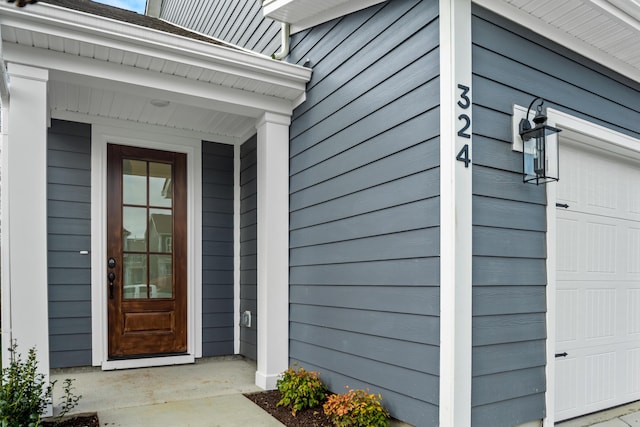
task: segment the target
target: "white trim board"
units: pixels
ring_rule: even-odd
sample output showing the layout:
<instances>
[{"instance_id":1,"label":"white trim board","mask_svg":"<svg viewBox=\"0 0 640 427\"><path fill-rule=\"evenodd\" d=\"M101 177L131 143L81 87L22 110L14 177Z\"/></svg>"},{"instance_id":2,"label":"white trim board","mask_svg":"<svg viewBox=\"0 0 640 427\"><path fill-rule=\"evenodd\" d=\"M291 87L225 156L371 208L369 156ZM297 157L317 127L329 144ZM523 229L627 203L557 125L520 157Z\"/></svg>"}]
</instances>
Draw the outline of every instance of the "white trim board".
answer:
<instances>
[{"instance_id":1,"label":"white trim board","mask_svg":"<svg viewBox=\"0 0 640 427\"><path fill-rule=\"evenodd\" d=\"M467 150L467 158L472 158L472 131L471 0L440 0L440 9L440 218L440 366L439 425L454 427L468 427L471 423L472 340L472 163L457 161L464 146ZM469 138L462 137L464 132Z\"/></svg>"},{"instance_id":2,"label":"white trim board","mask_svg":"<svg viewBox=\"0 0 640 427\"><path fill-rule=\"evenodd\" d=\"M186 363L192 363L198 357L202 356L202 260L202 167L201 140L164 135L159 128L143 127L137 130L97 125L92 125L91 176L91 219L92 241L91 245L92 257L91 261L92 293L92 362L94 366L101 366L103 370L118 369ZM108 328L106 304L106 293L104 287L106 271L106 150L108 142L132 146L185 153L187 157L187 222L188 247L187 268L187 355L181 356L122 360L112 361L108 360Z\"/></svg>"},{"instance_id":3,"label":"white trim board","mask_svg":"<svg viewBox=\"0 0 640 427\"><path fill-rule=\"evenodd\" d=\"M234 145L234 222L233 230L234 238L234 283L233 287L234 301L234 354L240 354L240 339L241 333L240 322L241 316L240 312L241 306L241 216L241 144Z\"/></svg>"},{"instance_id":4,"label":"white trim board","mask_svg":"<svg viewBox=\"0 0 640 427\"><path fill-rule=\"evenodd\" d=\"M546 316L547 334L547 352L546 381L547 385L546 400L546 417L543 424L546 427L553 427L555 420L555 339L556 311L556 241L557 237L556 220L556 186L551 183L546 185L547 199L546 215L547 219L547 265L547 312ZM590 147L640 159L640 140L624 134L554 109L547 108L548 125L563 129L559 137L577 140ZM562 179L562 170L560 170L560 179Z\"/></svg>"},{"instance_id":5,"label":"white trim board","mask_svg":"<svg viewBox=\"0 0 640 427\"><path fill-rule=\"evenodd\" d=\"M293 34L339 17L344 16L383 2L387 0L344 0L318 1L314 0L310 1L300 0L263 0L263 12L264 16L281 22L285 22L291 24L291 34Z\"/></svg>"}]
</instances>

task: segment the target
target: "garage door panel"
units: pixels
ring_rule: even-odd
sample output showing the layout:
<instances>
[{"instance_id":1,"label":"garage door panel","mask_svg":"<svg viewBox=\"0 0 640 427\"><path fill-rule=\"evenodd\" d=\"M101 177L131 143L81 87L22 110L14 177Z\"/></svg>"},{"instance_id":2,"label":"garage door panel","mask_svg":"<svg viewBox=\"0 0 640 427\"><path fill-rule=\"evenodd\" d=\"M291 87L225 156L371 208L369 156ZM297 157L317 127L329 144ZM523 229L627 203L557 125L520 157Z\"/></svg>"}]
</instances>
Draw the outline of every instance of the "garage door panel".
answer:
<instances>
[{"instance_id":1,"label":"garage door panel","mask_svg":"<svg viewBox=\"0 0 640 427\"><path fill-rule=\"evenodd\" d=\"M640 165L615 156L608 156L603 153L561 144L562 179L558 182L558 201L570 205L567 209L557 208L556 333L556 353L568 353L567 357L556 360L556 420L562 420L640 399L640 191L629 183L640 182Z\"/></svg>"},{"instance_id":2,"label":"garage door panel","mask_svg":"<svg viewBox=\"0 0 640 427\"><path fill-rule=\"evenodd\" d=\"M585 355L585 371L590 373L585 378L585 403L587 407L592 407L596 406L600 409L614 403L616 395L616 373L617 359L615 351L607 351Z\"/></svg>"},{"instance_id":3,"label":"garage door panel","mask_svg":"<svg viewBox=\"0 0 640 427\"><path fill-rule=\"evenodd\" d=\"M596 215L613 216L640 222L640 194L635 186L628 184L640 181L640 172L636 161L622 156L610 154L583 146L565 145L561 147L562 176L558 187L557 202L569 204L571 210L578 212L589 212Z\"/></svg>"},{"instance_id":4,"label":"garage door panel","mask_svg":"<svg viewBox=\"0 0 640 427\"><path fill-rule=\"evenodd\" d=\"M629 226L626 230L626 252L627 256L626 263L626 273L636 277L629 277L639 279L640 279L640 264L638 261L640 258L640 228Z\"/></svg>"},{"instance_id":5,"label":"garage door panel","mask_svg":"<svg viewBox=\"0 0 640 427\"><path fill-rule=\"evenodd\" d=\"M577 241L579 244L581 238L580 229L580 225L577 218L563 218L558 220L557 233L557 247L557 266L558 274L563 273L579 273L579 252L572 249Z\"/></svg>"},{"instance_id":6,"label":"garage door panel","mask_svg":"<svg viewBox=\"0 0 640 427\"><path fill-rule=\"evenodd\" d=\"M617 303L616 299L616 289L608 288L598 288L594 289L587 289L585 292L585 340L592 341L615 337L616 333L616 307Z\"/></svg>"},{"instance_id":7,"label":"garage door panel","mask_svg":"<svg viewBox=\"0 0 640 427\"><path fill-rule=\"evenodd\" d=\"M569 356L562 359L558 359L556 363L556 376L555 381L557 390L574 390L577 392L567 393L556 393L555 407L557 413L573 413L579 410L583 405L583 401L578 391L584 389L584 376L577 374L583 370L579 365L582 361L575 357Z\"/></svg>"},{"instance_id":8,"label":"garage door panel","mask_svg":"<svg viewBox=\"0 0 640 427\"><path fill-rule=\"evenodd\" d=\"M640 339L640 286L637 284L633 284L628 288L626 295L626 313L625 326L627 335L630 335L630 339Z\"/></svg>"},{"instance_id":9,"label":"garage door panel","mask_svg":"<svg viewBox=\"0 0 640 427\"><path fill-rule=\"evenodd\" d=\"M564 348L574 342L578 339L578 329L579 327L578 320L580 316L578 312L579 308L579 299L578 294L579 292L577 288L567 288L557 291L556 305L557 309L556 324L556 337L557 343L562 343Z\"/></svg>"},{"instance_id":10,"label":"garage door panel","mask_svg":"<svg viewBox=\"0 0 640 427\"><path fill-rule=\"evenodd\" d=\"M624 392L631 399L639 394L640 394L640 346L636 341L625 350L625 368L623 374L624 378L620 381L625 384Z\"/></svg>"}]
</instances>

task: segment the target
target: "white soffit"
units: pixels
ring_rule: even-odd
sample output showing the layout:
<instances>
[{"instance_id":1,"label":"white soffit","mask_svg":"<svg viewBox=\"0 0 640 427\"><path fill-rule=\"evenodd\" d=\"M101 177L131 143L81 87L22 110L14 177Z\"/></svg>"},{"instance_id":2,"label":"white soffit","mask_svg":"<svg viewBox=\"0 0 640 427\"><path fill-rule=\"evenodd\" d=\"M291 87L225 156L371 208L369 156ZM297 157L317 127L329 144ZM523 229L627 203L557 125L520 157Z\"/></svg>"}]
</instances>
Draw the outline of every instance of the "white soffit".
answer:
<instances>
[{"instance_id":1,"label":"white soffit","mask_svg":"<svg viewBox=\"0 0 640 427\"><path fill-rule=\"evenodd\" d=\"M279 0L263 0L263 12L264 16L278 21L288 23L292 25L292 33L303 30L338 17L343 16L385 1L386 0Z\"/></svg>"},{"instance_id":2,"label":"white soffit","mask_svg":"<svg viewBox=\"0 0 640 427\"><path fill-rule=\"evenodd\" d=\"M536 32L635 81L640 82L640 1L634 0L474 0L475 3L495 12Z\"/></svg>"},{"instance_id":3,"label":"white soffit","mask_svg":"<svg viewBox=\"0 0 640 427\"><path fill-rule=\"evenodd\" d=\"M268 111L289 115L296 104L304 99L306 84L312 74L310 69L274 60L268 57L231 46L214 44L39 2L26 8L17 8L12 4L1 3L0 8L0 21L3 60L50 69L49 106L53 117L80 120L84 117L99 117L161 126L190 131L204 135L217 135L220 140L235 142L255 131L255 118ZM153 99L165 99L171 101L167 108L158 108L149 103Z\"/></svg>"}]
</instances>

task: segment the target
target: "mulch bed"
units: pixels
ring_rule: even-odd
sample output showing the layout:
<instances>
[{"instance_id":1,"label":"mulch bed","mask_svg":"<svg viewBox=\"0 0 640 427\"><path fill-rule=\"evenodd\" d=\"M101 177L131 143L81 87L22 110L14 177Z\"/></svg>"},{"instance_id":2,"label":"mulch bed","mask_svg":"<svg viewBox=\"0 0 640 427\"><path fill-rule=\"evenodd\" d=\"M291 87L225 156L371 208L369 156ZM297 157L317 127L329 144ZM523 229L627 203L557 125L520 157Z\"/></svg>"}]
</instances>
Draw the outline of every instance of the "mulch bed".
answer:
<instances>
[{"instance_id":1,"label":"mulch bed","mask_svg":"<svg viewBox=\"0 0 640 427\"><path fill-rule=\"evenodd\" d=\"M297 412L295 417L291 414L291 410L277 404L281 397L278 390L269 391L246 394L244 395L286 426L289 427L334 427L329 418L324 414L322 406Z\"/></svg>"},{"instance_id":2,"label":"mulch bed","mask_svg":"<svg viewBox=\"0 0 640 427\"><path fill-rule=\"evenodd\" d=\"M56 419L51 419L43 422L41 426L46 427L100 427L100 426L97 414L79 414L65 417L56 426Z\"/></svg>"}]
</instances>

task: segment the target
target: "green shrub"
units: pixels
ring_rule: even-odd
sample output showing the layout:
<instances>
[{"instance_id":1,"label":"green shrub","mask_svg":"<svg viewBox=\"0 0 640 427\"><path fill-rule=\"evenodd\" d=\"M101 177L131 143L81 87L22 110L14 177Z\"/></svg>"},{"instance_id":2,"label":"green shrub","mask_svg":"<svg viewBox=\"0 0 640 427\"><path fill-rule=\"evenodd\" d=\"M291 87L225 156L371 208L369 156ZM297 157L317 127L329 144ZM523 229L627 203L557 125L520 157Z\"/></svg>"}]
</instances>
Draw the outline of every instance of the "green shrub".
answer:
<instances>
[{"instance_id":1,"label":"green shrub","mask_svg":"<svg viewBox=\"0 0 640 427\"><path fill-rule=\"evenodd\" d=\"M381 404L382 399L380 395L371 394L364 390L356 390L347 388L349 392L342 394L337 394L329 396L323 406L325 414L330 417L335 426L340 427L387 427L389 424L390 416L388 412Z\"/></svg>"},{"instance_id":2,"label":"green shrub","mask_svg":"<svg viewBox=\"0 0 640 427\"><path fill-rule=\"evenodd\" d=\"M37 364L35 347L30 349L26 360L23 360L17 350L17 343L13 342L10 351L10 365L2 369L2 383L0 389L0 426L5 427L38 427L42 424L40 417L52 397L53 384L47 384L44 375L37 372Z\"/></svg>"},{"instance_id":3,"label":"green shrub","mask_svg":"<svg viewBox=\"0 0 640 427\"><path fill-rule=\"evenodd\" d=\"M63 391L63 396L61 396L60 412L54 425L58 425L61 419L78 405L82 395L76 395L74 391L76 389L73 385L73 379L68 378L64 380ZM52 387L54 384L52 382Z\"/></svg>"},{"instance_id":4,"label":"green shrub","mask_svg":"<svg viewBox=\"0 0 640 427\"><path fill-rule=\"evenodd\" d=\"M15 340L9 349L10 355L10 363L8 367L2 369L2 378L0 390L0 427L41 427L41 415L51 401L55 382L46 383L44 375L37 372L37 363L35 347L30 349L26 360L23 360L17 350L17 344ZM81 396L74 394L73 379L65 379L64 383L63 394L61 398L61 411L54 424L58 425L62 417L78 405Z\"/></svg>"},{"instance_id":5,"label":"green shrub","mask_svg":"<svg viewBox=\"0 0 640 427\"><path fill-rule=\"evenodd\" d=\"M291 408L294 417L298 411L307 408L312 408L321 405L325 399L327 391L326 387L319 378L319 373L315 372L307 372L304 368L300 367L297 371L290 367L282 374L276 385L281 395L281 399L277 405Z\"/></svg>"}]
</instances>

